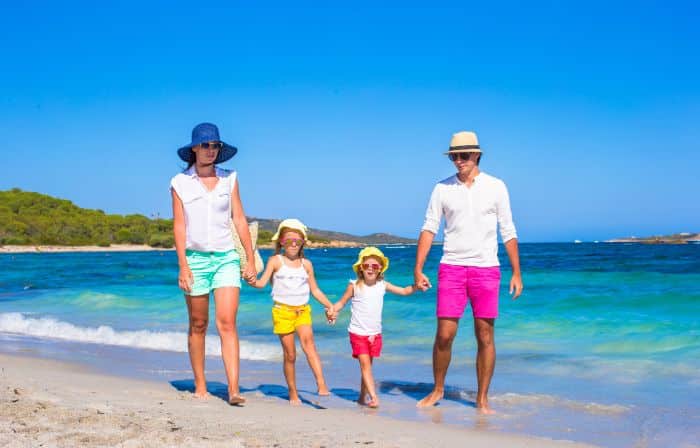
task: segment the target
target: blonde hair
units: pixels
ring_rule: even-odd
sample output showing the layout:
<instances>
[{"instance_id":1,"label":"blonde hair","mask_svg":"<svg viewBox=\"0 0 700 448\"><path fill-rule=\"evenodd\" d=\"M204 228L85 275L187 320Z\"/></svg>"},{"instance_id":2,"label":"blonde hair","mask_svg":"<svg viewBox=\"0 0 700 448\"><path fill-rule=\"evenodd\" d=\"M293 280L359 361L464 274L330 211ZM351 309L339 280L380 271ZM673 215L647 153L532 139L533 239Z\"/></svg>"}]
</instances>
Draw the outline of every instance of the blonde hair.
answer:
<instances>
[{"instance_id":1,"label":"blonde hair","mask_svg":"<svg viewBox=\"0 0 700 448\"><path fill-rule=\"evenodd\" d=\"M362 287L364 284L364 278L361 264L365 262L366 259L372 258L378 261L378 264L384 269L384 264L383 260L374 255L369 255L362 258L360 265L358 266L357 273L356 287ZM380 271L377 275L377 281L380 281L384 279L384 273Z\"/></svg>"},{"instance_id":2,"label":"blonde hair","mask_svg":"<svg viewBox=\"0 0 700 448\"><path fill-rule=\"evenodd\" d=\"M279 236L275 244L275 248L274 255L280 254L282 251L282 246L281 242L285 233L289 232L293 232L299 235L302 242L299 251L299 257L304 259L304 247L305 243L304 236L299 230L283 227L279 232Z\"/></svg>"}]
</instances>

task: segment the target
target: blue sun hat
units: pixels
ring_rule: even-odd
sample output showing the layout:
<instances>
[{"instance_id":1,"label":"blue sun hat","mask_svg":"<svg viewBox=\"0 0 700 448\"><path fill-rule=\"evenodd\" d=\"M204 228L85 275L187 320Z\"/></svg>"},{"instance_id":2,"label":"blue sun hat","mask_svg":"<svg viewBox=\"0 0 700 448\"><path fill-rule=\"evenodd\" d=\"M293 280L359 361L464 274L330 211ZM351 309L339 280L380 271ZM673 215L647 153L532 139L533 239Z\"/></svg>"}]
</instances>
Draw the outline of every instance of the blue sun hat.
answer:
<instances>
[{"instance_id":1,"label":"blue sun hat","mask_svg":"<svg viewBox=\"0 0 700 448\"><path fill-rule=\"evenodd\" d=\"M217 164L225 162L235 156L238 150L237 148L222 141L219 136L219 132L217 126L211 123L202 123L195 126L192 131L192 140L189 144L178 149L177 153L182 160L188 163L194 160L194 153L192 147L205 142L220 142L224 145L219 151L218 155L214 163Z\"/></svg>"}]
</instances>

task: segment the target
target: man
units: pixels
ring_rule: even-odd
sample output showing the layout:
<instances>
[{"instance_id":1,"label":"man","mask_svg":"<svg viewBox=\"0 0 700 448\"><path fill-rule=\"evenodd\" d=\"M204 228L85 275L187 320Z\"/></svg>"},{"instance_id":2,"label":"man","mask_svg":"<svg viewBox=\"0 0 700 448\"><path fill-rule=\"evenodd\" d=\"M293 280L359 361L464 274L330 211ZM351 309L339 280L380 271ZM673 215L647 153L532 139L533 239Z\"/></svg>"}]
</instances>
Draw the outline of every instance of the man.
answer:
<instances>
[{"instance_id":1,"label":"man","mask_svg":"<svg viewBox=\"0 0 700 448\"><path fill-rule=\"evenodd\" d=\"M510 291L514 299L520 295L523 287L520 269L516 230L512 220L508 193L505 185L501 180L480 171L479 165L482 153L476 134L472 132L460 132L453 135L447 154L457 170L456 174L440 182L434 187L418 243L414 276L415 286L424 291L432 286L422 270L443 215L445 220L443 253L438 270L437 315L438 322L433 351L434 390L418 403L419 407L432 406L443 398L445 378L451 358L452 344L468 300L471 304L477 345L476 370L478 385L476 406L481 412L492 413L488 403L488 390L495 366L494 324L498 314L498 294L500 282L500 272L498 256L497 227L500 231L512 268Z\"/></svg>"}]
</instances>

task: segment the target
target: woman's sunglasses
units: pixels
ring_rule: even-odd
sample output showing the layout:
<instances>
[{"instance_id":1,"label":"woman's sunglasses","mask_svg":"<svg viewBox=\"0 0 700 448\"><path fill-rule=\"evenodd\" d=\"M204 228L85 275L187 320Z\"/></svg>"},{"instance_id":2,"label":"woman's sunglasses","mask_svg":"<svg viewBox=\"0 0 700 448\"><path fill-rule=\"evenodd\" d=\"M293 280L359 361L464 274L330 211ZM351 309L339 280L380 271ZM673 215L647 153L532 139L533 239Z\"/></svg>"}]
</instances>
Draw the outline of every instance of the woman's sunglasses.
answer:
<instances>
[{"instance_id":1,"label":"woman's sunglasses","mask_svg":"<svg viewBox=\"0 0 700 448\"><path fill-rule=\"evenodd\" d=\"M204 142L199 144L200 147L204 149L220 149L223 147L223 143L219 142Z\"/></svg>"},{"instance_id":2,"label":"woman's sunglasses","mask_svg":"<svg viewBox=\"0 0 700 448\"><path fill-rule=\"evenodd\" d=\"M285 247L292 246L300 246L302 245L304 241L303 239L293 238L287 238L280 241L280 244Z\"/></svg>"},{"instance_id":3,"label":"woman's sunglasses","mask_svg":"<svg viewBox=\"0 0 700 448\"><path fill-rule=\"evenodd\" d=\"M457 161L455 160L460 159L463 161L468 161L471 159L471 155L474 154L479 154L475 152L463 152L461 153L452 153L448 154L448 158L449 157L451 161Z\"/></svg>"},{"instance_id":4,"label":"woman's sunglasses","mask_svg":"<svg viewBox=\"0 0 700 448\"><path fill-rule=\"evenodd\" d=\"M362 266L363 270L368 270L379 271L382 267L382 265L375 263L363 263Z\"/></svg>"}]
</instances>

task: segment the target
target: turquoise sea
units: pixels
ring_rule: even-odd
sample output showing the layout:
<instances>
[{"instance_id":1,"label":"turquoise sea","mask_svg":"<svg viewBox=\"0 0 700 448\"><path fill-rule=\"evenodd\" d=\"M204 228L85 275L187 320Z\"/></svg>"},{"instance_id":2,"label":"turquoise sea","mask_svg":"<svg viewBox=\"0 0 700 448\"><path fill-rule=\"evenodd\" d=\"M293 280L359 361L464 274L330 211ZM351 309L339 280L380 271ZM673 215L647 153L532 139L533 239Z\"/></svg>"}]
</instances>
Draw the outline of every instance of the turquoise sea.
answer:
<instances>
[{"instance_id":1,"label":"turquoise sea","mask_svg":"<svg viewBox=\"0 0 700 448\"><path fill-rule=\"evenodd\" d=\"M446 399L434 409L417 410L414 403L432 388L431 352L435 325L435 289L407 297L385 297L383 355L375 364L375 376L381 392L382 406L376 413L397 418L458 425L485 430L525 433L588 442L609 447L641 447L700 446L700 245L600 244L520 244L525 290L521 298L513 302L508 295L509 266L502 247L503 282L496 340L498 359L490 399L498 415L480 417L472 406L475 393L474 357L475 347L470 317L463 319L447 380L449 389ZM0 345L2 352L54 358L84 363L106 372L170 382L177 389L188 389L192 379L186 352L187 314L182 296L176 285L177 267L174 251L127 253L0 254ZM269 288L261 291L243 287L238 319L242 348L241 384L244 391L283 400L287 391L281 369L281 348L271 329ZM298 379L306 405L319 408L332 407L371 412L353 404L359 387L359 370L350 355L346 329L349 318L348 306L334 327L325 323L322 307L314 301L314 331L332 396L326 399L315 396L313 379L302 355L298 360ZM311 249L306 254L313 261L320 286L333 301L338 299L352 275L351 267L358 249ZM414 246L383 247L392 264L386 278L396 285L411 284ZM213 321L210 325L207 368L213 393L223 393L224 378ZM434 284L441 247L432 250L426 269Z\"/></svg>"}]
</instances>

